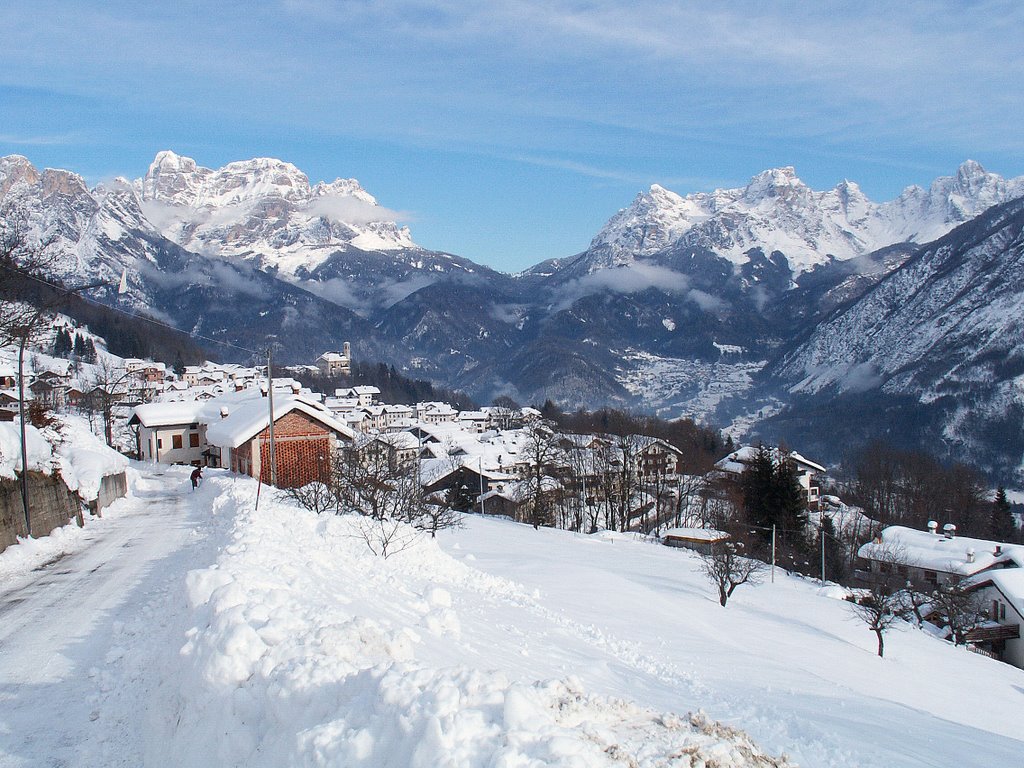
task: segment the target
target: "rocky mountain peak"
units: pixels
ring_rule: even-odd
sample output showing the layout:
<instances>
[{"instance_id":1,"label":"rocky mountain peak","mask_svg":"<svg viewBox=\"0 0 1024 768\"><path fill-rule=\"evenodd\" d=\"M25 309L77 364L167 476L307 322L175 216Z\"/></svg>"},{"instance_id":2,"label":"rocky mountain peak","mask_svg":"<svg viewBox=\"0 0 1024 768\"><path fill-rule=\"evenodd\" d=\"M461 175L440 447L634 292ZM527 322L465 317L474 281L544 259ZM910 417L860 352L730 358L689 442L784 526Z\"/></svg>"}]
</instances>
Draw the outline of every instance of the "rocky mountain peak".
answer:
<instances>
[{"instance_id":1,"label":"rocky mountain peak","mask_svg":"<svg viewBox=\"0 0 1024 768\"><path fill-rule=\"evenodd\" d=\"M38 185L41 176L37 170L26 157L19 155L10 155L0 158L0 197L5 197L16 184L22 183L32 186Z\"/></svg>"},{"instance_id":2,"label":"rocky mountain peak","mask_svg":"<svg viewBox=\"0 0 1024 768\"><path fill-rule=\"evenodd\" d=\"M591 243L591 270L628 262L676 245L706 248L737 264L747 263L749 249L760 248L765 254L777 249L783 253L796 274L833 258L848 259L888 245L908 241L924 243L937 238L991 206L1024 195L1024 178L1008 180L985 170L978 162L967 160L957 170L956 175L937 178L927 190L909 186L895 202L873 203L854 181L844 180L831 190L815 192L800 179L791 165L766 170L754 176L744 187L681 196L657 184L637 195L632 204L614 215Z\"/></svg>"}]
</instances>

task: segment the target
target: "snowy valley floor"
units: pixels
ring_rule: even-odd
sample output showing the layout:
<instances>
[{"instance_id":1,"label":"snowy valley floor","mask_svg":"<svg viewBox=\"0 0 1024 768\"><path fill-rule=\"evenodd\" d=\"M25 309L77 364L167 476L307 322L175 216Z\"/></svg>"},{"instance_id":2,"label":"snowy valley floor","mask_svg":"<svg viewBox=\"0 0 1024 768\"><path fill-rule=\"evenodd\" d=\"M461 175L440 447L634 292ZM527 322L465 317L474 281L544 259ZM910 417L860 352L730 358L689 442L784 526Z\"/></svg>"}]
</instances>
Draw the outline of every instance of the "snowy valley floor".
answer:
<instances>
[{"instance_id":1,"label":"snowy valley floor","mask_svg":"<svg viewBox=\"0 0 1024 768\"><path fill-rule=\"evenodd\" d=\"M1018 766L1023 753L1024 672L949 646L909 627L889 635L885 660L875 657L873 635L811 581L778 576L775 583L739 589L725 610L719 606L691 554L613 535L589 537L476 518L383 560L370 554L351 517L316 517L264 495L255 513L255 483L214 472L197 493L187 490L187 472L173 469L138 477L131 496L84 530L65 529L52 539L19 545L0 555L0 766L674 766Z\"/></svg>"}]
</instances>

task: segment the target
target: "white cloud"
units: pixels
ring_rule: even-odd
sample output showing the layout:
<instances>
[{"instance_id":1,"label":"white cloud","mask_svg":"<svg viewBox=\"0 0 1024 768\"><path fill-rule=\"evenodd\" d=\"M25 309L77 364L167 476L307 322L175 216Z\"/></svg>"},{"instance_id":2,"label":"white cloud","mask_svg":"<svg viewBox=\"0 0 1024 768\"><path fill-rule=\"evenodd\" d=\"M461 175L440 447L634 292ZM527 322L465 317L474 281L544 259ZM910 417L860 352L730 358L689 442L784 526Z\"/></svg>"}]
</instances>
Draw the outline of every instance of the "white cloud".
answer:
<instances>
[{"instance_id":1,"label":"white cloud","mask_svg":"<svg viewBox=\"0 0 1024 768\"><path fill-rule=\"evenodd\" d=\"M654 288L667 292L683 294L686 299L692 301L705 311L714 311L724 306L720 300L702 291L691 288L689 276L662 266L639 261L629 265L603 269L567 283L559 292L558 297L552 308L556 312L566 309L579 299L588 295L609 291L614 293L631 294Z\"/></svg>"},{"instance_id":2,"label":"white cloud","mask_svg":"<svg viewBox=\"0 0 1024 768\"><path fill-rule=\"evenodd\" d=\"M357 225L362 225L374 222L393 222L410 219L408 215L398 211L394 211L358 198L346 195L323 195L313 199L306 210L312 215L325 217L332 221L341 222Z\"/></svg>"},{"instance_id":3,"label":"white cloud","mask_svg":"<svg viewBox=\"0 0 1024 768\"><path fill-rule=\"evenodd\" d=\"M66 145L76 143L77 139L74 134L52 135L30 135L0 134L0 144L6 144L30 146L51 146Z\"/></svg>"}]
</instances>

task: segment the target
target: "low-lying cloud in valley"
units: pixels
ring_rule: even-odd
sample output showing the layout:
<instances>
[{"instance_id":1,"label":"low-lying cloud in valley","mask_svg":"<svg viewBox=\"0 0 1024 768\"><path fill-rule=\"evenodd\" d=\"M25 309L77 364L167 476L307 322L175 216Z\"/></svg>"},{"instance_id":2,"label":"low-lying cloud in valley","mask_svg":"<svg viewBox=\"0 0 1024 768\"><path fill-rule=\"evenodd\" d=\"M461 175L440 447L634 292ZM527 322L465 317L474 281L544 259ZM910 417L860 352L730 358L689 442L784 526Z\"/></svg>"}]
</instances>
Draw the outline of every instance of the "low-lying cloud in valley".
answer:
<instances>
[{"instance_id":1,"label":"low-lying cloud in valley","mask_svg":"<svg viewBox=\"0 0 1024 768\"><path fill-rule=\"evenodd\" d=\"M581 297L607 291L624 294L632 294L652 288L667 292L684 294L685 298L694 302L703 310L712 312L723 307L722 301L713 296L697 289L691 288L689 276L663 266L637 261L632 264L598 271L568 282L560 291L552 310L556 312L566 309Z\"/></svg>"}]
</instances>

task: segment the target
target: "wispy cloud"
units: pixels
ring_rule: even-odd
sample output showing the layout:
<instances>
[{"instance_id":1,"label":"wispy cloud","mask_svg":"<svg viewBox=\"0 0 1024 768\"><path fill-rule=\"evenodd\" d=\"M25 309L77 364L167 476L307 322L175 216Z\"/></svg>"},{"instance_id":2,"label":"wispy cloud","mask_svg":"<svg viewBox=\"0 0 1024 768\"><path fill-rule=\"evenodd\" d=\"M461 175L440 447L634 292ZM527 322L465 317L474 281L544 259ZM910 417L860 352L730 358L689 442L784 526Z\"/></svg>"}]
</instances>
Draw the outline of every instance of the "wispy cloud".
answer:
<instances>
[{"instance_id":1,"label":"wispy cloud","mask_svg":"<svg viewBox=\"0 0 1024 768\"><path fill-rule=\"evenodd\" d=\"M582 297L593 294L607 292L626 294L636 293L652 288L683 295L685 299L691 300L706 311L714 311L722 307L722 302L709 294L691 287L689 276L666 267L641 261L630 264L598 271L568 282L560 290L551 310L556 312L566 309Z\"/></svg>"},{"instance_id":2,"label":"wispy cloud","mask_svg":"<svg viewBox=\"0 0 1024 768\"><path fill-rule=\"evenodd\" d=\"M631 191L655 181L679 192L736 186L767 166L794 165L811 183L856 179L871 195L894 194L906 183L925 183L969 156L1006 175L1024 170L1024 102L1018 96L1024 73L1024 5L1014 0L943 0L903 3L781 0L775 3L667 2L663 0L507 0L498 4L463 0L285 0L270 3L185 1L160 5L118 0L6 0L0 7L0 105L7 87L32 91L6 116L0 141L13 147L70 144L65 125L83 131L95 156L174 146L200 148L206 165L299 146L307 157L286 157L313 174L350 173L364 178L369 156L395 178L419 179L418 197L403 196L413 182L393 183L388 199L421 211L423 229L446 217L452 230L530 231L536 238L520 254L565 255L546 250L566 221L537 222L562 194L577 197L577 222L593 228L572 238L584 244L597 228L594 219L626 202ZM545 177L540 168L574 175L564 189L529 190L537 206L523 210L524 185ZM510 160L519 163L520 178L492 184ZM419 168L379 159L387 154L429 161ZM885 179L882 190L858 173L865 168ZM497 193L483 222L483 199L488 188ZM49 164L72 152L41 151ZM434 246L473 255L451 240ZM408 221L401 210L377 214ZM452 202L459 193L474 198L467 203ZM114 164L98 156L104 172Z\"/></svg>"},{"instance_id":3,"label":"wispy cloud","mask_svg":"<svg viewBox=\"0 0 1024 768\"><path fill-rule=\"evenodd\" d=\"M338 221L354 224L366 224L374 222L386 222L409 221L413 218L411 214L386 208L352 196L344 195L323 195L313 199L306 211L312 215L317 216L323 216L333 221Z\"/></svg>"},{"instance_id":4,"label":"wispy cloud","mask_svg":"<svg viewBox=\"0 0 1024 768\"><path fill-rule=\"evenodd\" d=\"M80 140L75 134L53 135L30 135L0 134L0 144L5 144L25 146L50 146L69 145L75 143Z\"/></svg>"}]
</instances>

